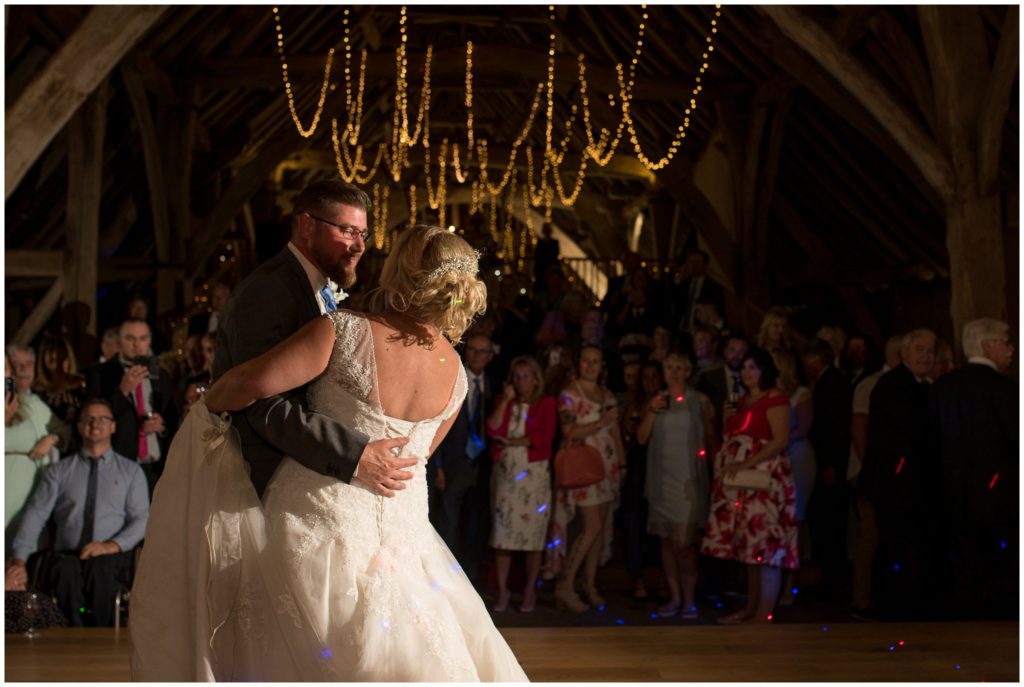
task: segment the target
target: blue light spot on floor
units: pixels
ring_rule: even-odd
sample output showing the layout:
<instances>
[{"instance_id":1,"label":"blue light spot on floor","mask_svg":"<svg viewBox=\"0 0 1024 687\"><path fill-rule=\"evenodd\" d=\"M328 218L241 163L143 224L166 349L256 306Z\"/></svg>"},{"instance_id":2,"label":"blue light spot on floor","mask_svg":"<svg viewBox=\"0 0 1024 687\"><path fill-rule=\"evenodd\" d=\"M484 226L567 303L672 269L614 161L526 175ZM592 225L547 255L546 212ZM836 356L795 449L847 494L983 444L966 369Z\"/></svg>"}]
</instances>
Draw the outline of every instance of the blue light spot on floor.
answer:
<instances>
[{"instance_id":1,"label":"blue light spot on floor","mask_svg":"<svg viewBox=\"0 0 1024 687\"><path fill-rule=\"evenodd\" d=\"M960 670L961 668L961 667L958 663L955 667L956 670Z\"/></svg>"},{"instance_id":2,"label":"blue light spot on floor","mask_svg":"<svg viewBox=\"0 0 1024 687\"><path fill-rule=\"evenodd\" d=\"M658 617L657 613L652 613L651 616L652 619L657 619Z\"/></svg>"},{"instance_id":3,"label":"blue light spot on floor","mask_svg":"<svg viewBox=\"0 0 1024 687\"><path fill-rule=\"evenodd\" d=\"M544 512L547 510L548 504L544 503L546 504L543 504L538 508L536 512L539 514Z\"/></svg>"},{"instance_id":4,"label":"blue light spot on floor","mask_svg":"<svg viewBox=\"0 0 1024 687\"><path fill-rule=\"evenodd\" d=\"M899 563L895 563L894 565L893 563L893 570L896 571L900 571L901 567Z\"/></svg>"},{"instance_id":5,"label":"blue light spot on floor","mask_svg":"<svg viewBox=\"0 0 1024 687\"><path fill-rule=\"evenodd\" d=\"M799 590L797 587L793 587L790 592L794 595L798 595L799 594Z\"/></svg>"},{"instance_id":6,"label":"blue light spot on floor","mask_svg":"<svg viewBox=\"0 0 1024 687\"><path fill-rule=\"evenodd\" d=\"M715 603L716 608L723 608L724 604L720 601Z\"/></svg>"},{"instance_id":7,"label":"blue light spot on floor","mask_svg":"<svg viewBox=\"0 0 1024 687\"><path fill-rule=\"evenodd\" d=\"M616 621L616 624L619 625L624 625L624 620L620 618L619 617Z\"/></svg>"},{"instance_id":8,"label":"blue light spot on floor","mask_svg":"<svg viewBox=\"0 0 1024 687\"><path fill-rule=\"evenodd\" d=\"M553 545L556 546L560 545L562 541L560 538L554 540Z\"/></svg>"},{"instance_id":9,"label":"blue light spot on floor","mask_svg":"<svg viewBox=\"0 0 1024 687\"><path fill-rule=\"evenodd\" d=\"M602 604L596 609L600 612L606 611L605 610L606 606L603 604Z\"/></svg>"},{"instance_id":10,"label":"blue light spot on floor","mask_svg":"<svg viewBox=\"0 0 1024 687\"><path fill-rule=\"evenodd\" d=\"M829 631L829 627L827 626L823 626L822 630L826 632Z\"/></svg>"},{"instance_id":11,"label":"blue light spot on floor","mask_svg":"<svg viewBox=\"0 0 1024 687\"><path fill-rule=\"evenodd\" d=\"M1000 548L1002 549L1006 549L1007 547L1007 543L1005 540L1001 540L1000 543Z\"/></svg>"},{"instance_id":12,"label":"blue light spot on floor","mask_svg":"<svg viewBox=\"0 0 1024 687\"><path fill-rule=\"evenodd\" d=\"M891 645L889 647L889 651L893 651L895 650L895 646Z\"/></svg>"}]
</instances>

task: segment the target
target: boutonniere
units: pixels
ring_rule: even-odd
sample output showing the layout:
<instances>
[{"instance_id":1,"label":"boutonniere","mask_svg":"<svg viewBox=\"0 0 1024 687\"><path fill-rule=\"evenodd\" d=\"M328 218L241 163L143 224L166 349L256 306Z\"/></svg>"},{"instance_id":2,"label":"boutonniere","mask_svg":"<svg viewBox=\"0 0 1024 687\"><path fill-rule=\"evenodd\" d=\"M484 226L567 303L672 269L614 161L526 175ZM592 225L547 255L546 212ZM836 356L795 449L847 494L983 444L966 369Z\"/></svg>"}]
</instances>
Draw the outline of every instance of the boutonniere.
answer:
<instances>
[{"instance_id":1,"label":"boutonniere","mask_svg":"<svg viewBox=\"0 0 1024 687\"><path fill-rule=\"evenodd\" d=\"M333 294L336 303L339 304L349 296L337 283L330 279L328 279L327 283Z\"/></svg>"}]
</instances>

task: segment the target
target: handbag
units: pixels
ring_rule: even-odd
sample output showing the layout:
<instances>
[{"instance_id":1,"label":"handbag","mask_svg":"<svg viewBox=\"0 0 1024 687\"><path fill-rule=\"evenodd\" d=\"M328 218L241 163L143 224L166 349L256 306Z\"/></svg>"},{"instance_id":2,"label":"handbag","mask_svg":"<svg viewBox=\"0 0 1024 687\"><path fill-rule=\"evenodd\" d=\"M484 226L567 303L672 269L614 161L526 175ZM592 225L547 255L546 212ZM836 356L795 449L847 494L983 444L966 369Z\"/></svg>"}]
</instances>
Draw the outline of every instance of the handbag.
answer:
<instances>
[{"instance_id":1,"label":"handbag","mask_svg":"<svg viewBox=\"0 0 1024 687\"><path fill-rule=\"evenodd\" d=\"M771 473L765 470L749 469L742 469L732 474L726 473L723 479L723 483L726 488L743 489L748 489L760 491L764 491L769 490L771 483Z\"/></svg>"},{"instance_id":2,"label":"handbag","mask_svg":"<svg viewBox=\"0 0 1024 687\"><path fill-rule=\"evenodd\" d=\"M567 489L585 487L599 482L605 478L605 470L603 461L599 452L592 447L581 443L568 443L556 453L554 460L555 479L557 487Z\"/></svg>"}]
</instances>

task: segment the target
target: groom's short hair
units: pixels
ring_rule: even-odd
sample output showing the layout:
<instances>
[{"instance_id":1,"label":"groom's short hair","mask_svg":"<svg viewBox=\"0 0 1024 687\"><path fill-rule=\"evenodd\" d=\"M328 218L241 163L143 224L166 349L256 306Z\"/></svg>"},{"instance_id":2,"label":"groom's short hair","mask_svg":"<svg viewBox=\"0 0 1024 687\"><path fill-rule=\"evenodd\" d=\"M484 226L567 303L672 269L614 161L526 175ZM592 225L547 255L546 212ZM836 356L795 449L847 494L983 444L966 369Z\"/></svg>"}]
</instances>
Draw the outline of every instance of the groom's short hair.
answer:
<instances>
[{"instance_id":1,"label":"groom's short hair","mask_svg":"<svg viewBox=\"0 0 1024 687\"><path fill-rule=\"evenodd\" d=\"M315 182L309 185L299 193L293 202L293 217L306 213L317 215L326 214L333 205L346 205L368 211L370 204L369 198L365 192L354 185L338 179L330 179Z\"/></svg>"}]
</instances>

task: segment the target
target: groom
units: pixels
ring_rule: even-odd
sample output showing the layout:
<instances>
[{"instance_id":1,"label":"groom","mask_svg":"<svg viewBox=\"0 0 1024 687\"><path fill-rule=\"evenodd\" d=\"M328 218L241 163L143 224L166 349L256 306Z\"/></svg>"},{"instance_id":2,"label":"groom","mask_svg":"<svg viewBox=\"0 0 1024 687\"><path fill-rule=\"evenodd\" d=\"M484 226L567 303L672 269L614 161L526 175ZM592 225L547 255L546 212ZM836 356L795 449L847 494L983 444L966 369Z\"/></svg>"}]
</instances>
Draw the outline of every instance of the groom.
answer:
<instances>
[{"instance_id":1,"label":"groom","mask_svg":"<svg viewBox=\"0 0 1024 687\"><path fill-rule=\"evenodd\" d=\"M294 200L290 241L279 254L265 263L241 283L222 313L213 370L215 380L232 367L264 353L315 318L337 308L328 278L346 288L355 283L357 263L366 249L368 196L360 189L340 180L317 181L304 189ZM368 443L368 437L308 408L304 386L260 401L234 415L233 422L239 433L242 455L250 465L250 476L260 498L285 453L312 471L348 482L356 475L381 495L393 496L413 474L404 469L416 464L417 458L398 459L393 451L407 444L408 438L386 439Z\"/></svg>"}]
</instances>

